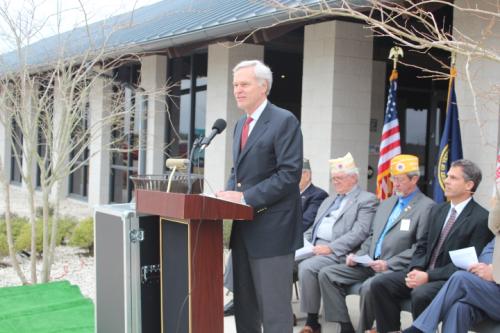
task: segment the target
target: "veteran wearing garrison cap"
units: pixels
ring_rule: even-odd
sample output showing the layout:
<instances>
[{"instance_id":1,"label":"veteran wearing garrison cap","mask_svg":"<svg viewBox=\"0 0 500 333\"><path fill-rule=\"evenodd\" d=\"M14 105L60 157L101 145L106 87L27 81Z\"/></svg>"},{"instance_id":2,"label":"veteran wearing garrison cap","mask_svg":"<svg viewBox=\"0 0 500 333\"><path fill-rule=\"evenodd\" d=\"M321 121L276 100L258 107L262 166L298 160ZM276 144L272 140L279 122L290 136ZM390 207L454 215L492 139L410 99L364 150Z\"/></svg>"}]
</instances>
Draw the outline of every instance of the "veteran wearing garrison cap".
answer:
<instances>
[{"instance_id":1,"label":"veteran wearing garrison cap","mask_svg":"<svg viewBox=\"0 0 500 333\"><path fill-rule=\"evenodd\" d=\"M322 269L330 265L344 262L346 255L359 247L369 234L370 225L374 215L378 201L373 194L362 190L358 184L359 173L352 156L348 154L342 157L330 160L330 166L331 180L334 186L336 194L328 197L322 202L312 226L305 234L305 238L313 244L313 256L299 263L299 279L301 290L301 311L308 314L306 325L301 332L306 333L313 333L320 332L320 326L318 322L318 316L321 298L318 278Z\"/></svg>"},{"instance_id":2,"label":"veteran wearing garrison cap","mask_svg":"<svg viewBox=\"0 0 500 333\"><path fill-rule=\"evenodd\" d=\"M358 332L363 332L372 328L374 318L370 286L372 277L385 272L406 270L415 249L417 240L423 236L430 209L434 205L433 201L420 192L417 186L419 175L419 164L418 157L411 155L398 155L391 160L390 169L393 185L394 195L379 204L373 221L369 236L363 243L356 256L368 255L374 261L368 266L363 266L357 263L353 254L348 255L345 263L327 267L320 276L319 281L324 304L325 316L326 321L339 323L342 328L341 332L355 332L349 317L345 300L346 291L350 286L359 282L363 282L360 292L360 321L358 327Z\"/></svg>"}]
</instances>

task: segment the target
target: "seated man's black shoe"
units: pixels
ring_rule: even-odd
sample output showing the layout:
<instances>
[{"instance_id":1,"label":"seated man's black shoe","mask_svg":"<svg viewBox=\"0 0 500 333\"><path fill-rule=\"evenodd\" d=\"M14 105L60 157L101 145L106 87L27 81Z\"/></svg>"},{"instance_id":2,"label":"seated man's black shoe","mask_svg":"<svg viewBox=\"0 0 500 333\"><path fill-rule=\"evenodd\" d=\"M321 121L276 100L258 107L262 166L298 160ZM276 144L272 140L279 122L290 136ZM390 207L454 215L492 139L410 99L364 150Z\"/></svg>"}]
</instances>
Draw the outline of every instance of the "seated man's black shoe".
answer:
<instances>
[{"instance_id":1,"label":"seated man's black shoe","mask_svg":"<svg viewBox=\"0 0 500 333\"><path fill-rule=\"evenodd\" d=\"M410 326L410 327L404 330L403 329L403 333L422 333L424 332L419 329L413 326Z\"/></svg>"},{"instance_id":2,"label":"seated man's black shoe","mask_svg":"<svg viewBox=\"0 0 500 333\"><path fill-rule=\"evenodd\" d=\"M230 300L224 307L224 316L233 316L234 314L234 305L233 300Z\"/></svg>"}]
</instances>

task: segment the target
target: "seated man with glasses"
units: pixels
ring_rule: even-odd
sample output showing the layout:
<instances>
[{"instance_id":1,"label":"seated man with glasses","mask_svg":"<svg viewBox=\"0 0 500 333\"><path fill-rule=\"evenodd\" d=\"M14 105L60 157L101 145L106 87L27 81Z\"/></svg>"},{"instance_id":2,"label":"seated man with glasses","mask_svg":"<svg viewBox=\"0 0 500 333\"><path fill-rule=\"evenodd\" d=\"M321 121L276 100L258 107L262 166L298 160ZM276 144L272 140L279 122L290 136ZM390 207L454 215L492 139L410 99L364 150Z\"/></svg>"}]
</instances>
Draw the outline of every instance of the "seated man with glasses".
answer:
<instances>
[{"instance_id":1,"label":"seated man with glasses","mask_svg":"<svg viewBox=\"0 0 500 333\"><path fill-rule=\"evenodd\" d=\"M313 256L300 262L298 271L301 293L300 303L302 312L308 313L306 325L300 332L305 333L316 333L321 331L321 327L318 321L318 316L321 299L318 276L325 267L343 262L346 255L358 247L368 237L371 223L378 201L374 195L361 189L358 184L359 172L350 153L343 157L330 160L331 179L337 195L328 196L321 204L312 227L305 233L305 237L313 246Z\"/></svg>"},{"instance_id":2,"label":"seated man with glasses","mask_svg":"<svg viewBox=\"0 0 500 333\"><path fill-rule=\"evenodd\" d=\"M321 291L323 298L326 321L339 323L341 327L341 332L355 332L349 316L345 298L349 287L359 282L363 282L360 292L360 319L357 332L363 332L372 328L374 318L373 301L370 287L373 276L389 272L406 270L415 250L417 240L423 236L428 219L429 212L434 203L430 198L421 193L417 185L419 178L419 162L418 157L411 155L398 155L391 160L390 169L395 195L381 202L374 217L369 236L363 243L359 251L348 255L345 263L326 267L320 274L319 279ZM356 258L367 254L373 261L366 264L358 264Z\"/></svg>"}]
</instances>

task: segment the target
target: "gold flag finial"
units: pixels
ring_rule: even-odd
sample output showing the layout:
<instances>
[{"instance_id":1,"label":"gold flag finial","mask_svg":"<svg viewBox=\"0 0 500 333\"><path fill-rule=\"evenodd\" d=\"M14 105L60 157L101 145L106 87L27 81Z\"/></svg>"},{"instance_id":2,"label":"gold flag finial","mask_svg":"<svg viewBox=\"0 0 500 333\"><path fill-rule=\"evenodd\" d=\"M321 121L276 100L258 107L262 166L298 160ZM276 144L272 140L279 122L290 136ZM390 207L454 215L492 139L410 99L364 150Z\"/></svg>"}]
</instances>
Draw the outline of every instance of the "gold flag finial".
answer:
<instances>
[{"instance_id":1,"label":"gold flag finial","mask_svg":"<svg viewBox=\"0 0 500 333\"><path fill-rule=\"evenodd\" d=\"M388 58L393 60L393 69L395 70L397 66L398 59L399 57L403 57L404 55L402 48L398 46L395 46L391 48Z\"/></svg>"}]
</instances>

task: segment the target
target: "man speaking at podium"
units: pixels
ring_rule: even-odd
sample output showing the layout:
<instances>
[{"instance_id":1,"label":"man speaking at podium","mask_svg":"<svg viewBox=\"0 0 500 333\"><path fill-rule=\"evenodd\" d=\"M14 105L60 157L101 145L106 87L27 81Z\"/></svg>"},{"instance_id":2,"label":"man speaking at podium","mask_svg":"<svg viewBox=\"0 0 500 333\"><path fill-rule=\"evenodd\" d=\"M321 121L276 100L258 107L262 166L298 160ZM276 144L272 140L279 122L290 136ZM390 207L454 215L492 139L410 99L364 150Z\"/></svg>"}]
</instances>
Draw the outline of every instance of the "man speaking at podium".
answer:
<instances>
[{"instance_id":1,"label":"man speaking at podium","mask_svg":"<svg viewBox=\"0 0 500 333\"><path fill-rule=\"evenodd\" d=\"M291 307L292 281L295 250L302 246L302 219L299 189L303 159L302 144L302 136L299 123L293 114L270 103L267 99L272 83L272 74L269 68L260 61L253 60L240 62L233 70L233 89L237 104L246 114L235 125L233 144L233 164L226 191L218 192L217 196L223 199L246 204L254 208L254 217L252 221L234 221L230 241L233 257L235 321L238 333L253 333L262 332L262 326L265 333L292 333L293 316Z\"/></svg>"}]
</instances>

